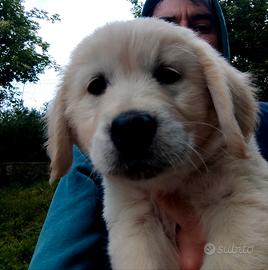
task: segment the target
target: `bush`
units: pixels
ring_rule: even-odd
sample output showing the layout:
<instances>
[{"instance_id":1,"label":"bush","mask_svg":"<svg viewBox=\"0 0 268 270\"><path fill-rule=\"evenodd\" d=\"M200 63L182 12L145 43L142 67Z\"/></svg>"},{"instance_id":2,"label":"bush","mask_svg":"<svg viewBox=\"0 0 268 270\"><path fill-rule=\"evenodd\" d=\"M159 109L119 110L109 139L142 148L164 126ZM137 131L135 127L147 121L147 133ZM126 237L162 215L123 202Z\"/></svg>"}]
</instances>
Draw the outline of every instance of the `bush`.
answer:
<instances>
[{"instance_id":1,"label":"bush","mask_svg":"<svg viewBox=\"0 0 268 270\"><path fill-rule=\"evenodd\" d=\"M44 132L44 127L43 120L44 112L40 112L34 109L29 109L22 106L15 106L14 108L4 111L0 112L0 162L9 162L46 161L48 160L44 146L45 141Z\"/></svg>"}]
</instances>

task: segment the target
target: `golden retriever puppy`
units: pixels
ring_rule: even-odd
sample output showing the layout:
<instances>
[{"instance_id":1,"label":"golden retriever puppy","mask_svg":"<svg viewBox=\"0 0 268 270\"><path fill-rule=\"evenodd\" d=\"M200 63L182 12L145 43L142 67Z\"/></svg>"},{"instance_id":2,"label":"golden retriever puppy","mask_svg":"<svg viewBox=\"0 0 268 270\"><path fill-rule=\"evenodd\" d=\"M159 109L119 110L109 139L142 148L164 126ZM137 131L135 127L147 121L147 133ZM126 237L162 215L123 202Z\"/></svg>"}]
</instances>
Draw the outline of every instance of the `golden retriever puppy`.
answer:
<instances>
[{"instance_id":1,"label":"golden retriever puppy","mask_svg":"<svg viewBox=\"0 0 268 270\"><path fill-rule=\"evenodd\" d=\"M192 205L199 216L210 246L204 257L202 270L268 270L268 168L258 151L254 137L257 109L248 77L232 67L212 48L205 42L197 38L191 31L154 18L108 24L83 40L73 52L58 93L50 109L48 120L48 150L51 160L51 181L67 173L72 161L72 145L76 144L92 161L96 170L102 174L104 190L104 215L109 232L109 253L113 269L158 270L179 269L178 251L175 242L175 227L156 206L154 199L159 192L177 196Z\"/></svg>"}]
</instances>

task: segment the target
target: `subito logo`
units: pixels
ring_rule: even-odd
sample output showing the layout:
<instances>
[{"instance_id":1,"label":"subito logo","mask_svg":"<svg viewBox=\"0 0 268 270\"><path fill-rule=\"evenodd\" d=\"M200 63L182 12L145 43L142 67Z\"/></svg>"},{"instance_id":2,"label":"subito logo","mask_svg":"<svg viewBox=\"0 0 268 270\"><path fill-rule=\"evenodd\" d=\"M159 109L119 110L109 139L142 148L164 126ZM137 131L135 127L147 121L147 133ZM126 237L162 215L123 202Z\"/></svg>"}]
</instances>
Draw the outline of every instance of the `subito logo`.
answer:
<instances>
[{"instance_id":1,"label":"subito logo","mask_svg":"<svg viewBox=\"0 0 268 270\"><path fill-rule=\"evenodd\" d=\"M204 253L207 255L212 255L214 254L216 250L215 245L211 243L207 243L204 247Z\"/></svg>"}]
</instances>

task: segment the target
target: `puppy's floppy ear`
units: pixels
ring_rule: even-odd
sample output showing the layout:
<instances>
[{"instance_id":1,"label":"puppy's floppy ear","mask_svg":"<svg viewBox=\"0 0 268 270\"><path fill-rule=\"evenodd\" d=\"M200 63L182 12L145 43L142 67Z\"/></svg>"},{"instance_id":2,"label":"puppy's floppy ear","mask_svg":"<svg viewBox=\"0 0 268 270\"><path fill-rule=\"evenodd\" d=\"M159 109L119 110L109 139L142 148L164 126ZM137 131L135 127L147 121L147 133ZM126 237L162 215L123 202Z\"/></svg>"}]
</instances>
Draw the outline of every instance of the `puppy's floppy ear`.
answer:
<instances>
[{"instance_id":1,"label":"puppy's floppy ear","mask_svg":"<svg viewBox=\"0 0 268 270\"><path fill-rule=\"evenodd\" d=\"M236 69L231 66L224 61L223 62L224 70L225 74L226 82L231 92L233 103L235 116L238 122L240 128L244 137L245 137L246 141L249 139L251 134L255 131L257 120L257 114L258 108L257 103L254 97L256 90L251 83L249 74L244 73L240 72Z\"/></svg>"},{"instance_id":2,"label":"puppy's floppy ear","mask_svg":"<svg viewBox=\"0 0 268 270\"><path fill-rule=\"evenodd\" d=\"M251 134L254 130L256 123L257 106L253 94L253 89L250 85L247 75L243 74L231 66L223 59L217 55L212 48L206 46L199 50L197 50L199 60L203 70L208 88L213 102L219 123L222 132L229 152L239 158L248 158L247 147L247 142Z\"/></svg>"},{"instance_id":3,"label":"puppy's floppy ear","mask_svg":"<svg viewBox=\"0 0 268 270\"><path fill-rule=\"evenodd\" d=\"M65 87L66 86L62 85L57 94L57 95L48 111L47 119L48 121L48 133L47 150L51 161L50 166L51 170L50 177L50 183L57 179L64 175L68 170L72 162L72 139L70 129L67 122L65 114L65 101L64 97Z\"/></svg>"}]
</instances>

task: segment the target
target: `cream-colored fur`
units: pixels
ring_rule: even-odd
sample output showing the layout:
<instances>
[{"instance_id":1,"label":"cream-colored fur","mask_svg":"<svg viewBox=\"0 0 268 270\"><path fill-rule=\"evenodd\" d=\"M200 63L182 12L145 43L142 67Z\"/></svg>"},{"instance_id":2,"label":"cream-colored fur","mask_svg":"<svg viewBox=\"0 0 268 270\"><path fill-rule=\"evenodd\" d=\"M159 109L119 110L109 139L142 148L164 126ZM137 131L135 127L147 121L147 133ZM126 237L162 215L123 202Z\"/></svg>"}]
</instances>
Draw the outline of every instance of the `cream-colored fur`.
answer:
<instances>
[{"instance_id":1,"label":"cream-colored fur","mask_svg":"<svg viewBox=\"0 0 268 270\"><path fill-rule=\"evenodd\" d=\"M51 181L66 174L72 160L72 145L77 144L84 153L90 157L96 169L102 174L105 193L104 200L104 215L109 232L109 252L113 269L165 270L178 269L179 256L175 245L174 225L157 208L154 201L155 196L159 191L178 196L192 204L201 218L207 237L207 242L213 244L216 248L214 255L205 255L202 270L261 270L268 269L268 166L259 154L254 137L257 109L248 77L230 66L216 51L203 41L199 39L189 30L154 19L141 19L128 22L116 22L103 27L82 41L74 51L65 72L62 84L49 112L48 133L48 149L51 159ZM147 112L158 120L157 130L152 146L152 164L157 159L167 164L163 170L149 179L131 179L128 175L128 171L118 165L118 153L110 137L109 129L113 120L121 113L133 110ZM161 64L173 68L181 74L181 79L172 84L160 84L154 77L153 71ZM93 95L87 92L88 83L98 74L103 74L108 82L107 87L102 95Z\"/></svg>"}]
</instances>

